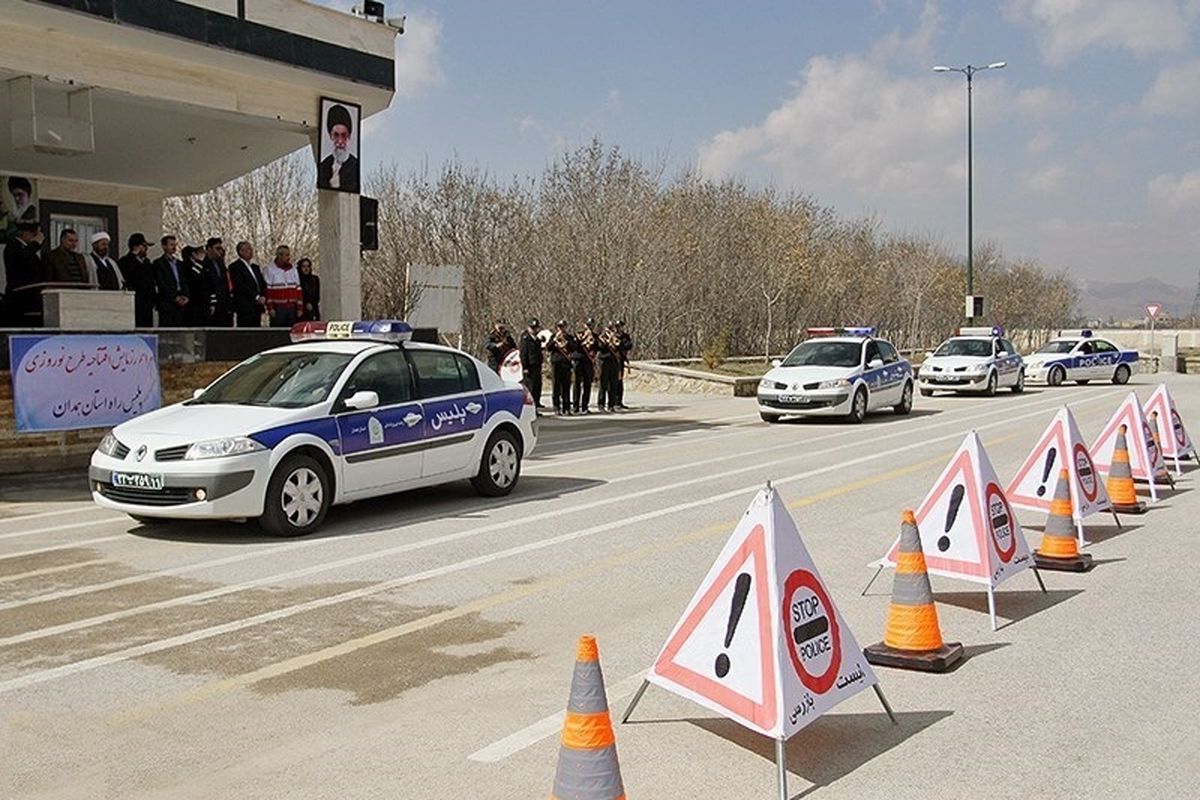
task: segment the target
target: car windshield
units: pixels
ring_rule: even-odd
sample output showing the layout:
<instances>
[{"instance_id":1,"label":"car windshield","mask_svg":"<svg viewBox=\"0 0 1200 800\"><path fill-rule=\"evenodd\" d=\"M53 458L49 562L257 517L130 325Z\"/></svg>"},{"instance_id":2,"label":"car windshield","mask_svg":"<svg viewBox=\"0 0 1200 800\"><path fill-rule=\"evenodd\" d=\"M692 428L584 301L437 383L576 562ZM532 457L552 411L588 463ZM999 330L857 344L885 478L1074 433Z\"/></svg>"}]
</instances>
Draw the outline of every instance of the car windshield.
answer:
<instances>
[{"instance_id":1,"label":"car windshield","mask_svg":"<svg viewBox=\"0 0 1200 800\"><path fill-rule=\"evenodd\" d=\"M842 341L806 341L797 346L782 362L783 367L811 366L855 367L860 365L862 345L858 342Z\"/></svg>"},{"instance_id":2,"label":"car windshield","mask_svg":"<svg viewBox=\"0 0 1200 800\"><path fill-rule=\"evenodd\" d=\"M1041 353L1067 353L1074 349L1077 343L1077 340L1055 340L1047 343L1034 352Z\"/></svg>"},{"instance_id":3,"label":"car windshield","mask_svg":"<svg viewBox=\"0 0 1200 800\"><path fill-rule=\"evenodd\" d=\"M935 351L934 356L957 356L992 357L992 344L990 339L950 339L945 342Z\"/></svg>"},{"instance_id":4,"label":"car windshield","mask_svg":"<svg viewBox=\"0 0 1200 800\"><path fill-rule=\"evenodd\" d=\"M262 406L282 408L299 408L322 402L328 397L342 371L353 358L352 354L322 352L298 352L292 351L260 354L240 364L219 379L189 404L228 404Z\"/></svg>"}]
</instances>

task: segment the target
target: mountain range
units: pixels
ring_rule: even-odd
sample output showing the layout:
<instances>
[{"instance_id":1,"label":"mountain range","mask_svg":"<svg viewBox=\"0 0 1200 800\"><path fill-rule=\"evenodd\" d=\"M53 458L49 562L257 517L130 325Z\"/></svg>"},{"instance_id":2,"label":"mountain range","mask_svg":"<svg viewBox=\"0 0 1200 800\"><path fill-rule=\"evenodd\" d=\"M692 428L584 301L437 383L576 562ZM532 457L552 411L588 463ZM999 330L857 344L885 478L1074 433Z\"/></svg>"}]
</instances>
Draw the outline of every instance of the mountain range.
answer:
<instances>
[{"instance_id":1,"label":"mountain range","mask_svg":"<svg viewBox=\"0 0 1200 800\"><path fill-rule=\"evenodd\" d=\"M1140 319L1146 316L1144 305L1155 301L1163 306L1161 317L1183 317L1190 314L1197 288L1172 285L1155 278L1147 278L1138 281L1114 282L1089 280L1079 281L1080 295L1080 310L1085 318L1106 320L1110 318L1117 320Z\"/></svg>"}]
</instances>

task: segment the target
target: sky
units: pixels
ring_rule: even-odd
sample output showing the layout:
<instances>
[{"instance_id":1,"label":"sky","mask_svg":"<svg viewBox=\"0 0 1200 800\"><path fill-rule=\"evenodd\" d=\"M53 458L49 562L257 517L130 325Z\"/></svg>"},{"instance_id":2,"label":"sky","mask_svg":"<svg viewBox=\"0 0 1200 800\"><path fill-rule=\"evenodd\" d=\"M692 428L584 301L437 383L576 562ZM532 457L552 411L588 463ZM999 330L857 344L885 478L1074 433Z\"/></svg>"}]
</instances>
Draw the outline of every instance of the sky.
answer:
<instances>
[{"instance_id":1,"label":"sky","mask_svg":"<svg viewBox=\"0 0 1200 800\"><path fill-rule=\"evenodd\" d=\"M975 239L997 241L1009 257L1035 259L1085 282L1156 278L1191 289L1200 268L1200 0L1003 0L995 2L892 0L773 2L520 0L405 3L389 0L389 14L407 14L406 33L397 40L397 94L390 109L365 123L363 149L367 167L394 162L403 170L437 167L455 157L500 179L537 174L559 154L597 139L645 160L666 163L668 175L694 167L706 175L803 192L849 216L874 215L886 230L928 233L959 253L966 248L966 86L963 74L932 72L932 66L1007 62L1007 67L975 76ZM346 9L352 0L321 0Z\"/></svg>"}]
</instances>

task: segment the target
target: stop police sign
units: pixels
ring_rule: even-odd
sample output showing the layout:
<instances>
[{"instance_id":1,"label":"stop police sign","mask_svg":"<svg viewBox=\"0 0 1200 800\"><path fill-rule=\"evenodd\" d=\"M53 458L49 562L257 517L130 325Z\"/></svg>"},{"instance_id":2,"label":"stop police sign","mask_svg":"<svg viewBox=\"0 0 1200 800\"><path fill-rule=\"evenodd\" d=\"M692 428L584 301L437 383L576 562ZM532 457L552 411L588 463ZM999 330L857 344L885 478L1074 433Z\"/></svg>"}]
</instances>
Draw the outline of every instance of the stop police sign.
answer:
<instances>
[{"instance_id":1,"label":"stop police sign","mask_svg":"<svg viewBox=\"0 0 1200 800\"><path fill-rule=\"evenodd\" d=\"M782 612L788 653L796 673L803 685L818 695L826 693L834 686L841 664L841 641L839 624L828 596L814 573L802 569L792 572L784 583Z\"/></svg>"}]
</instances>

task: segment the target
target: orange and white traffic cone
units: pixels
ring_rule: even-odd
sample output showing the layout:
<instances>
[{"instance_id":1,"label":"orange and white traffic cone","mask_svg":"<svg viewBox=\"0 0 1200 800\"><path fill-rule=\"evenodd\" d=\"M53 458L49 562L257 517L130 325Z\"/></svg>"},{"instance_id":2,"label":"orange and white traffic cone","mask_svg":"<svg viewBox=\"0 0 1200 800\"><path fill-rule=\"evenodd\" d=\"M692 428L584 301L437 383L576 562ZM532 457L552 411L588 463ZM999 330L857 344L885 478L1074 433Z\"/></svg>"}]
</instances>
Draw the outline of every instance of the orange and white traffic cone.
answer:
<instances>
[{"instance_id":1,"label":"orange and white traffic cone","mask_svg":"<svg viewBox=\"0 0 1200 800\"><path fill-rule=\"evenodd\" d=\"M1129 429L1123 423L1118 429L1116 443L1112 457L1110 471L1106 481L1106 488L1114 511L1119 513L1140 514L1146 513L1146 505L1137 498L1136 489L1131 472L1126 434Z\"/></svg>"},{"instance_id":2,"label":"orange and white traffic cone","mask_svg":"<svg viewBox=\"0 0 1200 800\"><path fill-rule=\"evenodd\" d=\"M1036 568L1041 569L1080 572L1088 571L1094 565L1092 555L1080 553L1077 542L1069 488L1069 476L1065 467L1060 472L1054 496L1051 502L1042 540L1034 555Z\"/></svg>"},{"instance_id":3,"label":"orange and white traffic cone","mask_svg":"<svg viewBox=\"0 0 1200 800\"><path fill-rule=\"evenodd\" d=\"M915 517L911 510L904 510L896 562L893 593L883 641L864 648L865 657L870 664L933 672L945 672L963 657L964 649L961 643L947 643L943 641Z\"/></svg>"},{"instance_id":4,"label":"orange and white traffic cone","mask_svg":"<svg viewBox=\"0 0 1200 800\"><path fill-rule=\"evenodd\" d=\"M611 721L595 637L582 635L577 645L577 656L562 735L560 752L551 800L626 800L618 762L614 733Z\"/></svg>"}]
</instances>

